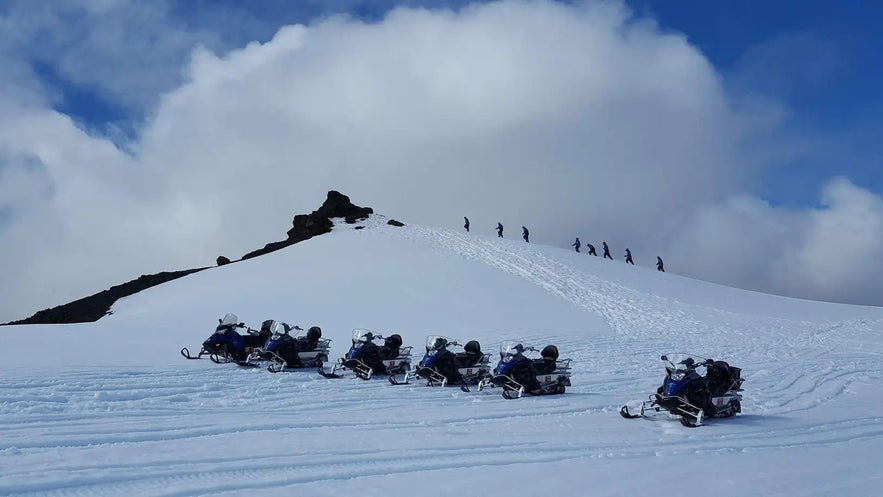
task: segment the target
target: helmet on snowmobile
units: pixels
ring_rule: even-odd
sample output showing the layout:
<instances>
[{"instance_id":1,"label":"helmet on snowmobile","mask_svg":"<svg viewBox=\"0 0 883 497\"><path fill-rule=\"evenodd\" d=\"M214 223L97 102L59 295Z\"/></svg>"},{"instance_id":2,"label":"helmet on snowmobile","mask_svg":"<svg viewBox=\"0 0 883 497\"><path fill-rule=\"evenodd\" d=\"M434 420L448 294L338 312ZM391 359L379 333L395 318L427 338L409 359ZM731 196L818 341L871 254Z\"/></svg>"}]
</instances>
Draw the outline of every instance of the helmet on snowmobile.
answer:
<instances>
[{"instance_id":1,"label":"helmet on snowmobile","mask_svg":"<svg viewBox=\"0 0 883 497\"><path fill-rule=\"evenodd\" d=\"M358 344L362 346L372 342L376 335L369 330L363 329L354 329L353 332L352 341L354 345Z\"/></svg>"},{"instance_id":2,"label":"helmet on snowmobile","mask_svg":"<svg viewBox=\"0 0 883 497\"><path fill-rule=\"evenodd\" d=\"M444 337L437 335L428 335L426 341L425 346L427 355L433 355L437 354L446 349L447 345L452 341Z\"/></svg>"},{"instance_id":3,"label":"helmet on snowmobile","mask_svg":"<svg viewBox=\"0 0 883 497\"><path fill-rule=\"evenodd\" d=\"M523 345L520 343L512 341L506 341L501 343L500 350L500 354L501 358L504 362L508 362L513 360L518 357L523 355L524 349Z\"/></svg>"},{"instance_id":4,"label":"helmet on snowmobile","mask_svg":"<svg viewBox=\"0 0 883 497\"><path fill-rule=\"evenodd\" d=\"M321 328L317 326L313 326L308 329L306 336L308 340L313 341L318 341L321 337Z\"/></svg>"}]
</instances>

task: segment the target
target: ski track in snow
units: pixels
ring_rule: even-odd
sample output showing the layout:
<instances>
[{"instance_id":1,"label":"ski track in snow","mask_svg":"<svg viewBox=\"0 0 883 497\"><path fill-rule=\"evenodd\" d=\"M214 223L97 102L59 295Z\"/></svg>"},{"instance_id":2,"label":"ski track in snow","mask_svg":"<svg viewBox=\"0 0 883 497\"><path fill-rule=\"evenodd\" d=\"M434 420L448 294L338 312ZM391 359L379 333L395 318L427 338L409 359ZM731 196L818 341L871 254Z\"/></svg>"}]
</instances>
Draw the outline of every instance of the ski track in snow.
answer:
<instances>
[{"instance_id":1,"label":"ski track in snow","mask_svg":"<svg viewBox=\"0 0 883 497\"><path fill-rule=\"evenodd\" d=\"M565 395L504 401L497 390L471 393L413 385L392 387L383 380L326 379L311 371L279 374L204 361L185 361L175 370L74 369L49 376L37 374L0 383L0 414L5 423L0 442L0 495L86 496L107 495L181 496L275 492L310 483L441 470L510 467L575 459L632 459L691 454L705 455L834 446L881 438L883 418L842 409L819 416L816 411L851 394L853 388L883 380L880 350L866 347L851 337L857 332L880 333L883 323L872 319L838 322L795 321L728 312L683 303L629 289L554 259L530 247L447 230L416 227L386 228L378 219L371 228L455 254L530 281L565 300L602 316L614 333L586 337L534 335L520 338L557 344L564 357L573 358L573 385ZM690 431L663 416L647 420L624 421L616 414L620 405L644 399L661 382L660 351L721 351L721 337L726 337L726 357L742 368L746 379L742 415ZM508 434L489 444L489 435L472 439L475 432ZM331 439L339 440L342 432L352 443L326 443ZM549 426L557 428L559 435L549 436ZM621 437L624 428L635 435Z\"/></svg>"}]
</instances>

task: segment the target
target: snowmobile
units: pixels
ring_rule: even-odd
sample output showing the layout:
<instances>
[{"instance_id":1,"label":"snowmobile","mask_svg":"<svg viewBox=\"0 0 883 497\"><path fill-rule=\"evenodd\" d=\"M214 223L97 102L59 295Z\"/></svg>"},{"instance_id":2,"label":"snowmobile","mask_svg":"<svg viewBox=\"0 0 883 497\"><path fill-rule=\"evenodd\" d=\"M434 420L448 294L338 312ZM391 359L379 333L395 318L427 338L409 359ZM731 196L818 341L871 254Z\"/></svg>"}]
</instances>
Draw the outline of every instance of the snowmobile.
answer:
<instances>
[{"instance_id":1,"label":"snowmobile","mask_svg":"<svg viewBox=\"0 0 883 497\"><path fill-rule=\"evenodd\" d=\"M741 411L741 386L744 381L741 377L741 369L731 366L725 362L680 353L660 356L666 364L666 376L655 394L651 394L648 400L642 402L639 414L634 414L624 405L620 410L620 415L629 419L644 417L649 413L665 411L678 416L682 425L689 427L700 426L705 418L724 418L733 416ZM699 373L704 369L704 375Z\"/></svg>"},{"instance_id":2,"label":"snowmobile","mask_svg":"<svg viewBox=\"0 0 883 497\"><path fill-rule=\"evenodd\" d=\"M192 356L186 347L181 349L181 355L188 359L200 359L206 354L213 362L222 363L235 362L240 365L247 366L247 359L254 348L263 346L271 334L270 328L262 326L261 330L256 330L246 327L244 323L238 322L238 317L232 313L227 313L220 321L214 333L202 343L202 347L198 355ZM243 335L236 331L237 327L247 329L247 334Z\"/></svg>"},{"instance_id":3,"label":"snowmobile","mask_svg":"<svg viewBox=\"0 0 883 497\"><path fill-rule=\"evenodd\" d=\"M487 387L499 387L503 389L502 396L507 399L517 399L522 397L525 393L536 396L541 395L560 394L564 393L567 386L571 386L571 359L559 359L559 353L556 345L548 345L541 350L531 347L524 348L520 343L509 341L502 343L500 347L500 360L492 374L488 374L478 384L479 391ZM541 358L530 358L523 353L532 351L540 353Z\"/></svg>"},{"instance_id":4,"label":"snowmobile","mask_svg":"<svg viewBox=\"0 0 883 497\"><path fill-rule=\"evenodd\" d=\"M280 321L270 320L268 326L272 334L263 346L253 350L248 359L249 364L259 365L266 362L268 370L274 373L306 368L321 367L324 362L328 360L331 339L321 339L321 328L314 326L309 329L305 336L294 337L289 333L293 330L304 331L300 326L292 326Z\"/></svg>"},{"instance_id":5,"label":"snowmobile","mask_svg":"<svg viewBox=\"0 0 883 497\"><path fill-rule=\"evenodd\" d=\"M427 386L438 386L459 385L463 391L469 391L468 385L475 385L490 372L489 364L490 356L481 351L479 342L472 340L462 346L462 352L452 352L449 347L461 347L457 341L446 337L435 335L431 335L426 338L425 355L412 372L406 372L403 381L398 381L395 375L389 375L389 382L395 385L409 383L411 378L423 379L427 381Z\"/></svg>"},{"instance_id":6,"label":"snowmobile","mask_svg":"<svg viewBox=\"0 0 883 497\"><path fill-rule=\"evenodd\" d=\"M337 373L338 370L350 370L359 378L367 380L377 375L387 375L404 374L410 370L411 352L412 347L402 347L402 339L400 335L394 334L386 338L375 332L363 329L353 330L352 345L347 354L334 365L330 373L325 371L321 366L318 370L319 374L327 378L339 378L343 377ZM384 343L381 347L374 343L374 339L383 339Z\"/></svg>"}]
</instances>

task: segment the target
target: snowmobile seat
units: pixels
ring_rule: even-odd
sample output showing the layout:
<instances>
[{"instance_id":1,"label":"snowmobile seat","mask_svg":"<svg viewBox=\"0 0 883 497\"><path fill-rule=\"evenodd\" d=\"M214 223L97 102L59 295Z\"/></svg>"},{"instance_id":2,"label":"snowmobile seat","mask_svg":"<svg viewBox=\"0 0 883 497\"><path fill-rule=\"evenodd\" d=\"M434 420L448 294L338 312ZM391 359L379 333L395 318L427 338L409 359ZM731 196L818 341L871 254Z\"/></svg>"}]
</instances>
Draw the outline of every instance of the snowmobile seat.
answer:
<instances>
[{"instance_id":1,"label":"snowmobile seat","mask_svg":"<svg viewBox=\"0 0 883 497\"><path fill-rule=\"evenodd\" d=\"M297 338L299 350L302 351L314 351L318 346L319 339L321 338L321 329L317 326L312 326L307 332L306 336L302 336Z\"/></svg>"},{"instance_id":2,"label":"snowmobile seat","mask_svg":"<svg viewBox=\"0 0 883 497\"><path fill-rule=\"evenodd\" d=\"M710 361L707 366L706 377L712 390L722 393L730 389L738 389L741 384L741 369L733 367L723 361Z\"/></svg>"},{"instance_id":3,"label":"snowmobile seat","mask_svg":"<svg viewBox=\"0 0 883 497\"><path fill-rule=\"evenodd\" d=\"M554 345L548 345L542 349L541 353L542 359L532 361L532 365L535 371L539 374L549 374L556 370L557 366L557 361L559 354L557 347Z\"/></svg>"},{"instance_id":4,"label":"snowmobile seat","mask_svg":"<svg viewBox=\"0 0 883 497\"><path fill-rule=\"evenodd\" d=\"M397 334L394 334L384 339L384 345L380 349L380 355L383 360L395 359L399 354L400 348L403 343L401 336Z\"/></svg>"}]
</instances>

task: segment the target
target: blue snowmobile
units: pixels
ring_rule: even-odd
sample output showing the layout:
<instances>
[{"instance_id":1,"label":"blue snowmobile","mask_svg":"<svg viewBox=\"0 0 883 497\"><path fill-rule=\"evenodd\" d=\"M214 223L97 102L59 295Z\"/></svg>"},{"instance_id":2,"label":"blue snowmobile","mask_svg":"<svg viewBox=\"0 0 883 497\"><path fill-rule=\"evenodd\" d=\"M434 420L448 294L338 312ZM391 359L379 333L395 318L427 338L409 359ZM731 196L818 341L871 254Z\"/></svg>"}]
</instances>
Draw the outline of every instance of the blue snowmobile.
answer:
<instances>
[{"instance_id":1,"label":"blue snowmobile","mask_svg":"<svg viewBox=\"0 0 883 497\"><path fill-rule=\"evenodd\" d=\"M390 375L403 374L409 371L411 366L411 353L412 347L403 347L401 335L395 334L385 337L375 332L364 329L355 329L353 333L352 344L347 354L334 365L330 373L325 371L321 366L318 370L319 374L327 378L342 378L336 371L343 370L351 370L355 376L364 380L368 380L377 375ZM373 340L384 340L382 347L378 345Z\"/></svg>"},{"instance_id":2,"label":"blue snowmobile","mask_svg":"<svg viewBox=\"0 0 883 497\"><path fill-rule=\"evenodd\" d=\"M462 352L454 352L449 348L461 346L456 340L438 335L431 335L426 338L425 354L412 373L405 373L404 381L398 381L395 375L389 375L389 382L395 385L408 384L411 378L426 380L428 386L442 386L455 385L460 386L461 390L469 391L468 385L475 385L490 372L489 363L490 355L482 352L478 341L471 340L462 346Z\"/></svg>"},{"instance_id":3,"label":"blue snowmobile","mask_svg":"<svg viewBox=\"0 0 883 497\"><path fill-rule=\"evenodd\" d=\"M304 331L300 326L291 326L281 321L269 320L269 328L273 333L263 346L253 350L248 360L249 364L259 365L266 362L268 371L276 373L306 368L321 367L328 359L331 339L321 339L321 328L317 326L311 327L304 336L291 336L290 331Z\"/></svg>"},{"instance_id":4,"label":"blue snowmobile","mask_svg":"<svg viewBox=\"0 0 883 497\"><path fill-rule=\"evenodd\" d=\"M188 359L201 359L205 354L214 362L219 364L233 362L243 366L249 366L247 359L254 348L263 346L271 334L269 327L263 326L259 331L248 328L245 324L238 321L238 317L232 313L228 313L221 319L213 334L203 342L201 350L197 356L192 356L186 347L181 349L181 355ZM236 331L241 328L246 328L247 334L243 335Z\"/></svg>"},{"instance_id":5,"label":"blue snowmobile","mask_svg":"<svg viewBox=\"0 0 883 497\"><path fill-rule=\"evenodd\" d=\"M556 394L563 394L567 386L571 386L571 359L559 359L559 351L555 345L549 345L540 350L533 347L525 347L520 343L512 341L506 341L500 345L500 360L492 374L488 374L478 384L479 391L486 387L499 387L503 389L502 396L507 399L519 399L526 393L534 396ZM524 354L528 352L540 352L540 358L531 358Z\"/></svg>"},{"instance_id":6,"label":"blue snowmobile","mask_svg":"<svg viewBox=\"0 0 883 497\"><path fill-rule=\"evenodd\" d=\"M642 402L639 414L634 414L624 405L619 412L624 418L631 419L643 417L650 413L658 413L662 411L678 416L682 425L689 427L700 426L705 418L724 418L731 417L741 412L741 403L742 397L739 393L742 389L741 369L731 366L726 362L680 353L660 356L666 364L666 376L655 394L650 395L648 400Z\"/></svg>"}]
</instances>

